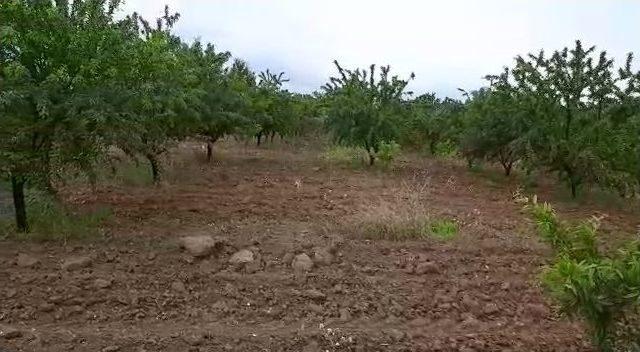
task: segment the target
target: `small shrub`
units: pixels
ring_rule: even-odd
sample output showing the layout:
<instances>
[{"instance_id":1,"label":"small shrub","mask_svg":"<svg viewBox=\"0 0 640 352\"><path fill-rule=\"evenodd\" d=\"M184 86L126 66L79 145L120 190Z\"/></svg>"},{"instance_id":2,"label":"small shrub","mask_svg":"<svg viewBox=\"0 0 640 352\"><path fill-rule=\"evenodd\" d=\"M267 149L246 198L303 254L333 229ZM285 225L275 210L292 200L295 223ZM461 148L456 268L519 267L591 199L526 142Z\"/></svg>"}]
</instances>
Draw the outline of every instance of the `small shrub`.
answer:
<instances>
[{"instance_id":1,"label":"small shrub","mask_svg":"<svg viewBox=\"0 0 640 352\"><path fill-rule=\"evenodd\" d=\"M558 256L566 256L578 260L587 260L599 257L596 240L596 236L599 225L599 219L594 217L587 221L583 221L577 224L572 224L565 222L559 220L554 210L550 205L546 204L534 204L530 205L530 210L534 218L539 233L543 239L550 244Z\"/></svg>"},{"instance_id":2,"label":"small shrub","mask_svg":"<svg viewBox=\"0 0 640 352\"><path fill-rule=\"evenodd\" d=\"M381 143L380 148L377 154L377 157L384 166L388 167L398 155L401 149L400 145L394 141L388 143L385 142Z\"/></svg>"},{"instance_id":3,"label":"small shrub","mask_svg":"<svg viewBox=\"0 0 640 352\"><path fill-rule=\"evenodd\" d=\"M552 263L543 271L542 282L550 296L559 304L561 312L570 317L580 317L588 324L594 345L601 351L640 351L640 333L638 329L640 301L640 243L632 242L624 248L611 255L604 255L598 251L596 241L598 226L598 219L594 218L574 224L559 220L552 207L547 204L536 204L535 198L533 204L527 205L537 225L538 234L554 249L556 256Z\"/></svg>"},{"instance_id":4,"label":"small shrub","mask_svg":"<svg viewBox=\"0 0 640 352\"><path fill-rule=\"evenodd\" d=\"M457 148L456 144L450 141L443 141L436 144L433 155L444 158L456 158L459 154L458 148Z\"/></svg>"}]
</instances>

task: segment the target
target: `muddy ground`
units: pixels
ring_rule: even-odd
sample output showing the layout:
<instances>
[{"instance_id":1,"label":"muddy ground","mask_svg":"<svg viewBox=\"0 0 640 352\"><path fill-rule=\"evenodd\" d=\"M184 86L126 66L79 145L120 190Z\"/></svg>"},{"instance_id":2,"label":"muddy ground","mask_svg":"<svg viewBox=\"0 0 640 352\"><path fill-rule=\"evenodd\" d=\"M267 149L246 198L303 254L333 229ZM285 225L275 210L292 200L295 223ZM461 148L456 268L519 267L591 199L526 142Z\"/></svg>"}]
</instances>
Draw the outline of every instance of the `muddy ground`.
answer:
<instances>
[{"instance_id":1,"label":"muddy ground","mask_svg":"<svg viewBox=\"0 0 640 352\"><path fill-rule=\"evenodd\" d=\"M167 166L165 180L160 186L106 183L93 190L83 185L63 188L65 200L82 209L107 204L113 212L101 237L65 243L0 241L0 351L417 351L591 351L583 325L557 317L535 279L551 253L536 237L529 222L513 199L519 180L488 177L469 171L459 162L438 160L404 161L391 171L339 165L321 160L317 151L282 145L257 148L228 143L219 145L214 164L203 163L199 144L184 145ZM459 233L451 240L424 239L405 241L366 240L360 236L363 218L403 211L408 201L417 202L434 218L455 220L459 225ZM605 227L634 229L634 212L593 205L558 204L562 213L580 215L609 212ZM184 236L212 236L210 242L180 248ZM539 189L542 199L551 190Z\"/></svg>"}]
</instances>

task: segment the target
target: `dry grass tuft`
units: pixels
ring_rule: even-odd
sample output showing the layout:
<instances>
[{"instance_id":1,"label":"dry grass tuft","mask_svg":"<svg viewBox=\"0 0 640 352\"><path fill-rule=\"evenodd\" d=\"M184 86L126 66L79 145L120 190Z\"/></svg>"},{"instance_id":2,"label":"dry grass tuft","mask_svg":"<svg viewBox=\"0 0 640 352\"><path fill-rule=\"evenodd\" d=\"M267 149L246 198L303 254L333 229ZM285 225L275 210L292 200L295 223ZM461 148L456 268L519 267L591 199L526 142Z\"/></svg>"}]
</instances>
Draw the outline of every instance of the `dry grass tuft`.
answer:
<instances>
[{"instance_id":1,"label":"dry grass tuft","mask_svg":"<svg viewBox=\"0 0 640 352\"><path fill-rule=\"evenodd\" d=\"M345 231L353 234L358 237L375 240L388 240L395 241L418 240L433 238L444 240L453 238L457 233L458 227L454 221L447 219L437 219L430 215L427 203L429 188L429 180L415 176L412 181L403 183L396 194L395 199L389 200L383 200L379 203L365 209L360 214L344 222Z\"/></svg>"}]
</instances>

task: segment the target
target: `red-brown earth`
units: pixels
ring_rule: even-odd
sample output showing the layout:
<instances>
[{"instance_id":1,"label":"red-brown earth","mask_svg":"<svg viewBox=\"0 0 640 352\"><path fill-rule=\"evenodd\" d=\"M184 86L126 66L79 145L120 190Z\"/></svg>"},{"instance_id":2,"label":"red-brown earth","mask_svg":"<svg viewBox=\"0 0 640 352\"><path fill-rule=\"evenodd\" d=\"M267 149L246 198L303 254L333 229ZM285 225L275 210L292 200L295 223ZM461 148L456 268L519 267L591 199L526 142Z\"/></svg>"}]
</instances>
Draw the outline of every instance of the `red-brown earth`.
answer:
<instances>
[{"instance_id":1,"label":"red-brown earth","mask_svg":"<svg viewBox=\"0 0 640 352\"><path fill-rule=\"evenodd\" d=\"M184 144L171 160L164 182L160 186L105 183L94 189L78 185L62 187L63 197L81 210L107 204L114 213L104 225L103 237L65 242L0 241L0 331L0 351L417 351L591 351L584 325L558 317L537 283L537 274L550 257L549 249L537 239L531 223L513 198L520 181L471 172L458 162L429 159L406 161L391 171L337 165L321 160L314 149L283 146L255 148L226 142L218 146L215 163L202 163L198 144ZM402 212L408 200L419 203L433 218L456 220L460 232L451 240L421 239L404 241L368 240L359 236L362 219L378 209L387 213ZM635 210L609 208L599 205L558 203L560 214L576 217L607 213L603 228L633 231ZM184 236L213 236L211 254L196 258L178 244ZM555 188L542 185L535 192L550 200ZM304 269L307 257L315 262L307 273Z\"/></svg>"}]
</instances>

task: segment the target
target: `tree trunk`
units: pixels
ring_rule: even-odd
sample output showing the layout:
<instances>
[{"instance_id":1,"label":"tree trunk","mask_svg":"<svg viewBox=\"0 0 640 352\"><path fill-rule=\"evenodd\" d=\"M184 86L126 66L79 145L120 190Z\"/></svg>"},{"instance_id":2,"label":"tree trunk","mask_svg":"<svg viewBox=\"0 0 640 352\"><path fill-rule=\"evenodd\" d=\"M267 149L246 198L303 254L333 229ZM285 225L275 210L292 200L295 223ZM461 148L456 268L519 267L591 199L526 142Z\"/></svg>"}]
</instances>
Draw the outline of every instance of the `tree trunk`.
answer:
<instances>
[{"instance_id":1,"label":"tree trunk","mask_svg":"<svg viewBox=\"0 0 640 352\"><path fill-rule=\"evenodd\" d=\"M578 187L581 182L581 178L575 175L573 168L569 166L565 163L562 168L563 168L566 173L566 175L570 184L572 198L575 199L577 196L577 189Z\"/></svg>"},{"instance_id":2,"label":"tree trunk","mask_svg":"<svg viewBox=\"0 0 640 352\"><path fill-rule=\"evenodd\" d=\"M212 158L213 148L213 144L209 139L207 142L207 162L211 162Z\"/></svg>"},{"instance_id":3,"label":"tree trunk","mask_svg":"<svg viewBox=\"0 0 640 352\"><path fill-rule=\"evenodd\" d=\"M13 197L14 206L16 218L16 223L18 231L26 233L29 230L27 221L26 206L24 191L25 185L25 181L23 177L12 175L11 177Z\"/></svg>"},{"instance_id":4,"label":"tree trunk","mask_svg":"<svg viewBox=\"0 0 640 352\"><path fill-rule=\"evenodd\" d=\"M472 169L474 166L474 159L471 157L467 157L466 159L467 163L467 167L468 169Z\"/></svg>"},{"instance_id":5,"label":"tree trunk","mask_svg":"<svg viewBox=\"0 0 640 352\"><path fill-rule=\"evenodd\" d=\"M429 147L431 155L435 155L436 153L436 144L437 144L435 140L431 140L429 143Z\"/></svg>"},{"instance_id":6,"label":"tree trunk","mask_svg":"<svg viewBox=\"0 0 640 352\"><path fill-rule=\"evenodd\" d=\"M156 156L157 155L155 155L151 153L147 153L146 157L150 163L153 179L153 183L158 183L160 178L160 167L159 162Z\"/></svg>"},{"instance_id":7,"label":"tree trunk","mask_svg":"<svg viewBox=\"0 0 640 352\"><path fill-rule=\"evenodd\" d=\"M274 138L276 134L276 132L274 131L272 132L271 133L270 137L270 141L273 145Z\"/></svg>"},{"instance_id":8,"label":"tree trunk","mask_svg":"<svg viewBox=\"0 0 640 352\"><path fill-rule=\"evenodd\" d=\"M211 162L212 161L213 153L213 147L219 138L220 137L209 137L207 140L207 162Z\"/></svg>"},{"instance_id":9,"label":"tree trunk","mask_svg":"<svg viewBox=\"0 0 640 352\"><path fill-rule=\"evenodd\" d=\"M51 168L51 161L50 154L47 150L43 159L45 171L45 184L44 186L46 191L55 198L59 197L58 196L53 180L53 174Z\"/></svg>"},{"instance_id":10,"label":"tree trunk","mask_svg":"<svg viewBox=\"0 0 640 352\"><path fill-rule=\"evenodd\" d=\"M373 166L375 162L375 158L376 160L375 154L370 151L368 151L369 161L369 166Z\"/></svg>"},{"instance_id":11,"label":"tree trunk","mask_svg":"<svg viewBox=\"0 0 640 352\"><path fill-rule=\"evenodd\" d=\"M263 133L261 130L256 136L257 140L257 146L260 146L261 142L261 140Z\"/></svg>"},{"instance_id":12,"label":"tree trunk","mask_svg":"<svg viewBox=\"0 0 640 352\"><path fill-rule=\"evenodd\" d=\"M505 176L510 176L510 175L512 168L514 162L508 158L505 154L501 152L499 155L500 156L499 161L503 168Z\"/></svg>"}]
</instances>

